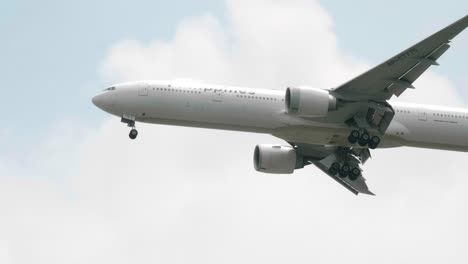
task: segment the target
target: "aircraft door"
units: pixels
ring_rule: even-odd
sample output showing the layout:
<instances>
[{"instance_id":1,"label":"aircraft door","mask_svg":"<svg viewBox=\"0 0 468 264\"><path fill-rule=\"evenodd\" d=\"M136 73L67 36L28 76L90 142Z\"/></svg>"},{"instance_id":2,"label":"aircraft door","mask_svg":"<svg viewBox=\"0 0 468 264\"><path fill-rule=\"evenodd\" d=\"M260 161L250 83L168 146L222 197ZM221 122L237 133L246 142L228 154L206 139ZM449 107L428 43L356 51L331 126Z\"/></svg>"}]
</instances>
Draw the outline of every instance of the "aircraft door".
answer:
<instances>
[{"instance_id":1,"label":"aircraft door","mask_svg":"<svg viewBox=\"0 0 468 264\"><path fill-rule=\"evenodd\" d=\"M213 102L217 102L219 103L223 101L223 90L219 89L215 89L213 94L212 96L212 100Z\"/></svg>"},{"instance_id":2,"label":"aircraft door","mask_svg":"<svg viewBox=\"0 0 468 264\"><path fill-rule=\"evenodd\" d=\"M149 85L145 83L138 89L138 95L141 96L148 96Z\"/></svg>"},{"instance_id":3,"label":"aircraft door","mask_svg":"<svg viewBox=\"0 0 468 264\"><path fill-rule=\"evenodd\" d=\"M419 112L419 115L418 120L423 121L427 121L427 115L426 111L425 111L421 109Z\"/></svg>"}]
</instances>

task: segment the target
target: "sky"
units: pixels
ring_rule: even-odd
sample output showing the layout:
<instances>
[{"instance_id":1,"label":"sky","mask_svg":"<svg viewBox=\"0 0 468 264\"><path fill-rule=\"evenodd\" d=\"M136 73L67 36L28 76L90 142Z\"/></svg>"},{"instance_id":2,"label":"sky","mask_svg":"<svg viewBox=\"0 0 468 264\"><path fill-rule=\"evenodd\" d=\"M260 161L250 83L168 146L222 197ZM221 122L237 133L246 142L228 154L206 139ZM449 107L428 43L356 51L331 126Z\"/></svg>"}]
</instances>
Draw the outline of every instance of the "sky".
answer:
<instances>
[{"instance_id":1,"label":"sky","mask_svg":"<svg viewBox=\"0 0 468 264\"><path fill-rule=\"evenodd\" d=\"M115 118L105 114L91 104L90 97L114 82L139 79L192 78L221 83L280 89L289 85L306 84L321 87L336 86L395 54L468 13L467 1L448 0L436 5L421 1L317 1L313 0L275 1L177 1L79 1L14 1L0 3L0 62L3 120L0 131L0 263L100 263L104 262L125 263L206 263L271 262L325 263L341 261L365 263L380 262L466 263L468 206L467 181L460 169L466 158L463 153L410 149L377 150L364 169L368 184L378 197L353 196L315 168L308 168L288 176L266 175L255 172L251 161L254 145L261 143L279 143L283 141L266 135L139 124L139 141L131 142L127 139L128 129ZM464 32L453 41L452 47L440 60L440 66L424 75L416 84L417 89L404 94L400 100L434 104L466 106L468 81L465 63L467 57L468 33Z\"/></svg>"}]
</instances>

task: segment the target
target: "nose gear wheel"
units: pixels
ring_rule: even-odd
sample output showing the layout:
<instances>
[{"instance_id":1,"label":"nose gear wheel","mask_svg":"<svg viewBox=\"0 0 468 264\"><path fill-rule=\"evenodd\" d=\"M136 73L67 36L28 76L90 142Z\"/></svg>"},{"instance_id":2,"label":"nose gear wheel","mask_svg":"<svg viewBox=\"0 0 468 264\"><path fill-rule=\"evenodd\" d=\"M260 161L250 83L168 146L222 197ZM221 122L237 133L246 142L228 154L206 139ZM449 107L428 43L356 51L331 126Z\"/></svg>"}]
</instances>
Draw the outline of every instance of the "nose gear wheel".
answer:
<instances>
[{"instance_id":1,"label":"nose gear wheel","mask_svg":"<svg viewBox=\"0 0 468 264\"><path fill-rule=\"evenodd\" d=\"M138 135L138 131L134 128L130 131L129 135L130 139L134 140L135 139L136 139Z\"/></svg>"}]
</instances>

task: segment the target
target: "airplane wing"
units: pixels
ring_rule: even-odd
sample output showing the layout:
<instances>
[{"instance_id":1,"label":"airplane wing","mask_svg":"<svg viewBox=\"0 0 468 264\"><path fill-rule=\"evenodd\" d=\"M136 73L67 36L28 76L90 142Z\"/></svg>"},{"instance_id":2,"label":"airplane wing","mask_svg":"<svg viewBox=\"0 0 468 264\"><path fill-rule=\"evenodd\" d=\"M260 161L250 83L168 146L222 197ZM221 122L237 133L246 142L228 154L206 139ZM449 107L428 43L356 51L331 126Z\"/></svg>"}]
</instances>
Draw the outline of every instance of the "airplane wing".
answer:
<instances>
[{"instance_id":1,"label":"airplane wing","mask_svg":"<svg viewBox=\"0 0 468 264\"><path fill-rule=\"evenodd\" d=\"M289 143L294 146L298 154L306 161L306 165L314 164L316 166L333 179L350 191L357 195L360 193L365 194L374 195L369 189L366 183L366 179L362 175L362 171L360 167L363 164L371 157L369 149L365 148L350 148L327 146L307 144L299 144ZM345 164L351 168L357 168L359 173L354 177L350 176L350 172L346 175L341 174L340 168L334 170L332 169L334 163L340 163Z\"/></svg>"},{"instance_id":2,"label":"airplane wing","mask_svg":"<svg viewBox=\"0 0 468 264\"><path fill-rule=\"evenodd\" d=\"M330 91L331 94L342 101L341 109L331 113L332 117L328 120L343 122L351 128L368 132L374 134L383 135L390 124L395 114L393 108L386 101L395 95L400 96L407 88L414 88L413 84L431 65L438 65L437 60L450 48L449 42L468 26L468 16L465 17L388 60L365 73ZM370 149L363 147L340 147L348 145L348 137L344 138L347 143L339 142L339 137L334 136L329 139L329 145L319 145L290 142L307 142L308 133L300 133L291 126L284 129L278 129L274 135L287 141L293 146L305 162L304 166L313 164L347 189L356 195L360 193L374 195L369 189L363 176L361 167L370 157ZM345 117L344 121L339 118Z\"/></svg>"},{"instance_id":3,"label":"airplane wing","mask_svg":"<svg viewBox=\"0 0 468 264\"><path fill-rule=\"evenodd\" d=\"M362 101L367 100L384 101L389 99L394 95L399 96L408 88L414 88L413 83L418 78L432 65L438 65L437 59L448 50L450 41L468 26L468 15L463 18L397 55L363 74L332 90L331 93L338 98L353 101Z\"/></svg>"}]
</instances>

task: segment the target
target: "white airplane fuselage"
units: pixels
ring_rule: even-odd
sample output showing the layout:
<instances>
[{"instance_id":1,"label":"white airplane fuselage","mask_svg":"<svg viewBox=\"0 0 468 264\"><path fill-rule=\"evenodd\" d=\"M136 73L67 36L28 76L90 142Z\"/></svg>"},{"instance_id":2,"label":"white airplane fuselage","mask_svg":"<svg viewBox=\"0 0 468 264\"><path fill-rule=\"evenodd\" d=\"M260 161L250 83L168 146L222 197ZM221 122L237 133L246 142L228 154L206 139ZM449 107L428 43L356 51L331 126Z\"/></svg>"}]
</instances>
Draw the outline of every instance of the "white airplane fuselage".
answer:
<instances>
[{"instance_id":1,"label":"white airplane fuselage","mask_svg":"<svg viewBox=\"0 0 468 264\"><path fill-rule=\"evenodd\" d=\"M260 144L255 147L253 156L254 168L259 172L277 174L290 174L309 165L314 165L351 192L373 195L367 185L361 168L371 157L371 149L405 146L468 152L468 109L463 109L393 102L391 98L402 95L408 88L414 88L415 81L432 66L439 65L438 60L450 47L450 42L468 26L468 15L354 78L333 89L328 90L309 87L288 87L285 91L214 85L187 80L165 81L141 81L116 85L105 90L93 98L93 103L104 111L120 117L122 121L132 128L129 134L130 139L137 139L138 133L134 123L140 122L270 134L286 141L285 145L271 144Z\"/></svg>"},{"instance_id":2,"label":"white airplane fuselage","mask_svg":"<svg viewBox=\"0 0 468 264\"><path fill-rule=\"evenodd\" d=\"M323 145L348 146L347 137L352 128L343 123L348 117L331 110L326 117L314 118L301 118L288 113L285 106L285 91L275 90L210 85L197 82L161 81L142 81L117 85L100 93L93 98L93 102L100 108L107 112L120 117L126 116L134 118L138 122L240 131L271 134L290 142ZM395 116L383 136L379 148L384 148L406 146L468 152L468 110L443 107L393 102L389 101L395 112Z\"/></svg>"}]
</instances>

